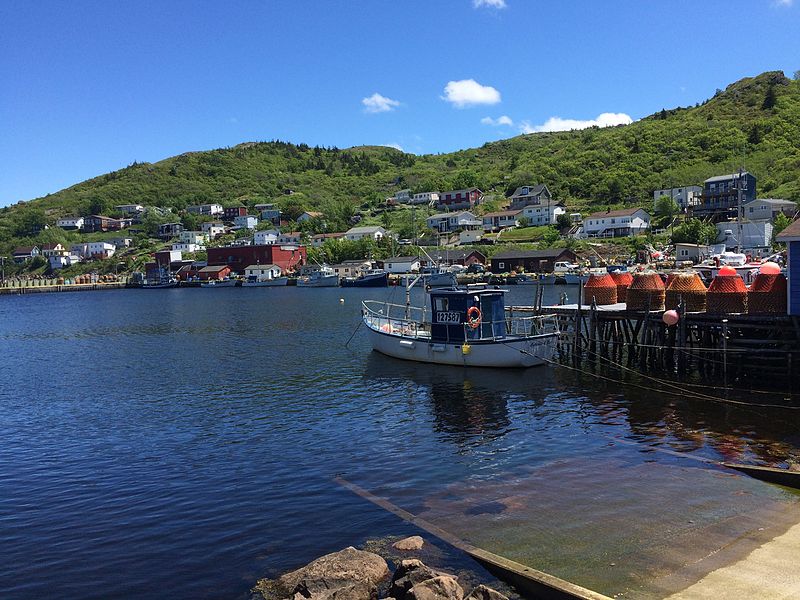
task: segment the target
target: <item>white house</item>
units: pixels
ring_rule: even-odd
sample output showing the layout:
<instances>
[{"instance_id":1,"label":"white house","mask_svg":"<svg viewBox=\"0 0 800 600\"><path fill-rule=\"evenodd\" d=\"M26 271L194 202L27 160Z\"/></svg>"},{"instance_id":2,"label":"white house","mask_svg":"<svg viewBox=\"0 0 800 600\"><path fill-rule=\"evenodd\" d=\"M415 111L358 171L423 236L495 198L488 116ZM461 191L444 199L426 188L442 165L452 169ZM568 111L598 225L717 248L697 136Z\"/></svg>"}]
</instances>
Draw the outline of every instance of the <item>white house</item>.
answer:
<instances>
[{"instance_id":1,"label":"white house","mask_svg":"<svg viewBox=\"0 0 800 600\"><path fill-rule=\"evenodd\" d=\"M130 238L122 237L120 238L113 238L106 240L110 243L114 245L117 249L121 249L128 248L132 245L134 239Z\"/></svg>"},{"instance_id":2,"label":"white house","mask_svg":"<svg viewBox=\"0 0 800 600\"><path fill-rule=\"evenodd\" d=\"M56 270L70 266L81 262L81 257L74 254L62 254L58 255L51 255L48 259L49 265L51 270Z\"/></svg>"},{"instance_id":3,"label":"white house","mask_svg":"<svg viewBox=\"0 0 800 600\"><path fill-rule=\"evenodd\" d=\"M254 216L250 215L240 215L234 217L233 221L234 227L241 229L245 228L250 229L255 229L258 222L258 218Z\"/></svg>"},{"instance_id":4,"label":"white house","mask_svg":"<svg viewBox=\"0 0 800 600\"><path fill-rule=\"evenodd\" d=\"M127 215L138 215L144 211L144 206L139 204L125 204L114 206L117 211Z\"/></svg>"},{"instance_id":5,"label":"white house","mask_svg":"<svg viewBox=\"0 0 800 600\"><path fill-rule=\"evenodd\" d=\"M438 204L440 197L439 193L434 191L435 192L425 192L414 194L411 203L414 204L428 204L426 205L434 204Z\"/></svg>"},{"instance_id":6,"label":"white house","mask_svg":"<svg viewBox=\"0 0 800 600\"><path fill-rule=\"evenodd\" d=\"M644 209L638 208L611 210L590 214L584 221L583 226L585 234L590 237L620 237L631 236L643 233L650 227L650 216Z\"/></svg>"},{"instance_id":7,"label":"white house","mask_svg":"<svg viewBox=\"0 0 800 600\"><path fill-rule=\"evenodd\" d=\"M518 187L511 196L509 210L520 210L528 206L547 206L553 202L552 196L546 184L538 184L538 185Z\"/></svg>"},{"instance_id":8,"label":"white house","mask_svg":"<svg viewBox=\"0 0 800 600\"><path fill-rule=\"evenodd\" d=\"M206 222L201 224L201 231L209 236L210 239L213 239L225 233L225 225L221 222Z\"/></svg>"},{"instance_id":9,"label":"white house","mask_svg":"<svg viewBox=\"0 0 800 600\"><path fill-rule=\"evenodd\" d=\"M262 281L275 279L280 277L282 273L281 267L273 264L269 264L265 265L250 265L245 268L244 272L247 279L253 281Z\"/></svg>"},{"instance_id":10,"label":"white house","mask_svg":"<svg viewBox=\"0 0 800 600\"><path fill-rule=\"evenodd\" d=\"M66 249L64 247L61 243L49 243L41 246L40 251L41 255L48 258L52 256L63 255L67 253Z\"/></svg>"},{"instance_id":11,"label":"white house","mask_svg":"<svg viewBox=\"0 0 800 600\"><path fill-rule=\"evenodd\" d=\"M742 208L744 218L752 221L765 220L772 221L779 214L784 213L791 221L797 213L798 207L796 202L780 199L757 199L746 204Z\"/></svg>"},{"instance_id":12,"label":"white house","mask_svg":"<svg viewBox=\"0 0 800 600\"><path fill-rule=\"evenodd\" d=\"M389 234L387 230L380 226L364 226L360 227L354 227L345 232L345 237L347 240L356 241L370 237L376 241L381 239Z\"/></svg>"},{"instance_id":13,"label":"white house","mask_svg":"<svg viewBox=\"0 0 800 600\"><path fill-rule=\"evenodd\" d=\"M279 231L275 229L266 230L256 231L254 234L253 241L254 245L273 245L278 243L278 239L280 235Z\"/></svg>"},{"instance_id":14,"label":"white house","mask_svg":"<svg viewBox=\"0 0 800 600\"><path fill-rule=\"evenodd\" d=\"M427 218L426 222L429 229L434 229L441 233L445 233L476 226L481 227L483 222L470 211L461 211L459 212L454 212L438 213Z\"/></svg>"},{"instance_id":15,"label":"white house","mask_svg":"<svg viewBox=\"0 0 800 600\"><path fill-rule=\"evenodd\" d=\"M312 219L318 219L324 216L322 212L310 211L306 211L301 214L296 220L298 223L311 220Z\"/></svg>"},{"instance_id":16,"label":"white house","mask_svg":"<svg viewBox=\"0 0 800 600\"><path fill-rule=\"evenodd\" d=\"M406 256L398 256L385 259L383 270L388 273L400 274L405 273L419 272L421 267L421 262L418 257Z\"/></svg>"},{"instance_id":17,"label":"white house","mask_svg":"<svg viewBox=\"0 0 800 600\"><path fill-rule=\"evenodd\" d=\"M522 208L520 218L524 217L530 226L549 225L557 224L558 216L566 213L565 208L561 205L555 202L547 202L542 205L531 204Z\"/></svg>"},{"instance_id":18,"label":"white house","mask_svg":"<svg viewBox=\"0 0 800 600\"><path fill-rule=\"evenodd\" d=\"M107 242L89 242L85 243L73 244L70 249L70 253L78 256L84 259L88 258L103 259L109 258L113 256L116 250L115 246Z\"/></svg>"},{"instance_id":19,"label":"white house","mask_svg":"<svg viewBox=\"0 0 800 600\"><path fill-rule=\"evenodd\" d=\"M205 247L195 243L177 242L173 243L171 249L174 251L179 251L182 253L193 253L201 251L205 249Z\"/></svg>"},{"instance_id":20,"label":"white house","mask_svg":"<svg viewBox=\"0 0 800 600\"><path fill-rule=\"evenodd\" d=\"M200 231L182 231L179 236L179 241L183 243L201 245L208 241L208 235Z\"/></svg>"},{"instance_id":21,"label":"white house","mask_svg":"<svg viewBox=\"0 0 800 600\"><path fill-rule=\"evenodd\" d=\"M695 264L711 256L711 248L707 245L703 245L687 243L675 243L675 261L691 261Z\"/></svg>"},{"instance_id":22,"label":"white house","mask_svg":"<svg viewBox=\"0 0 800 600\"><path fill-rule=\"evenodd\" d=\"M486 213L482 216L482 226L485 231L496 231L503 228L516 226L522 214L522 210L510 210L508 211L502 211Z\"/></svg>"},{"instance_id":23,"label":"white house","mask_svg":"<svg viewBox=\"0 0 800 600\"><path fill-rule=\"evenodd\" d=\"M224 210L223 206L219 204L205 204L190 206L185 209L190 213L204 215L218 215L223 214Z\"/></svg>"},{"instance_id":24,"label":"white house","mask_svg":"<svg viewBox=\"0 0 800 600\"><path fill-rule=\"evenodd\" d=\"M56 221L57 226L64 229L82 229L84 225L84 217L64 217Z\"/></svg>"},{"instance_id":25,"label":"white house","mask_svg":"<svg viewBox=\"0 0 800 600\"><path fill-rule=\"evenodd\" d=\"M658 201L662 196L667 196L672 198L682 210L683 209L700 205L702 197L702 187L696 185L655 190L653 194L655 208Z\"/></svg>"}]
</instances>

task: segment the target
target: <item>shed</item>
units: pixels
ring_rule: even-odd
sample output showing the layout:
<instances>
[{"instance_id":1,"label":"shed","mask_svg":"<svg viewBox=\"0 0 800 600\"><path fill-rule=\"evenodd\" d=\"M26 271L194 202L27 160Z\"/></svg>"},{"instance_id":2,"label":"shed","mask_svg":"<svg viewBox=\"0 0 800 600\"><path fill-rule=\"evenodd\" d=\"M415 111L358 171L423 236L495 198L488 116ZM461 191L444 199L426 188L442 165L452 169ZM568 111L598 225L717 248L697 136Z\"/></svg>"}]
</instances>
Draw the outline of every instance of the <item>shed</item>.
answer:
<instances>
[{"instance_id":1,"label":"shed","mask_svg":"<svg viewBox=\"0 0 800 600\"><path fill-rule=\"evenodd\" d=\"M787 292L788 298L788 314L796 316L800 316L800 219L798 219L776 236L776 241L787 244L787 262L788 288Z\"/></svg>"},{"instance_id":2,"label":"shed","mask_svg":"<svg viewBox=\"0 0 800 600\"><path fill-rule=\"evenodd\" d=\"M553 272L555 262L575 262L577 258L576 254L567 248L552 248L554 249L538 250L508 251L498 253L491 258L491 271L496 274L522 269L527 272Z\"/></svg>"},{"instance_id":3,"label":"shed","mask_svg":"<svg viewBox=\"0 0 800 600\"><path fill-rule=\"evenodd\" d=\"M226 265L219 265L217 266L208 266L199 270L198 275L201 281L218 280L222 280L229 276L232 270Z\"/></svg>"}]
</instances>

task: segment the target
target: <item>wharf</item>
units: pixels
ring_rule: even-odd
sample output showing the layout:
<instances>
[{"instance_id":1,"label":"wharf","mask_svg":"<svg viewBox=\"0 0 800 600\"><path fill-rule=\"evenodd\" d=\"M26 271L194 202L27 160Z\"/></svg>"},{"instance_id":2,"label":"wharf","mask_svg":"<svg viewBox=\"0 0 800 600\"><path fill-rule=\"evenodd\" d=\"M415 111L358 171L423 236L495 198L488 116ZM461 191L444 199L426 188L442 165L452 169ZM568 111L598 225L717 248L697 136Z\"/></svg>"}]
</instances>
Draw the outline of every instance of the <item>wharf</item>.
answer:
<instances>
[{"instance_id":1,"label":"wharf","mask_svg":"<svg viewBox=\"0 0 800 600\"><path fill-rule=\"evenodd\" d=\"M126 282L97 282L99 283L78 284L43 285L39 286L34 285L26 286L0 287L0 295L16 295L42 293L69 292L88 291L94 291L116 289L122 289L127 287Z\"/></svg>"}]
</instances>

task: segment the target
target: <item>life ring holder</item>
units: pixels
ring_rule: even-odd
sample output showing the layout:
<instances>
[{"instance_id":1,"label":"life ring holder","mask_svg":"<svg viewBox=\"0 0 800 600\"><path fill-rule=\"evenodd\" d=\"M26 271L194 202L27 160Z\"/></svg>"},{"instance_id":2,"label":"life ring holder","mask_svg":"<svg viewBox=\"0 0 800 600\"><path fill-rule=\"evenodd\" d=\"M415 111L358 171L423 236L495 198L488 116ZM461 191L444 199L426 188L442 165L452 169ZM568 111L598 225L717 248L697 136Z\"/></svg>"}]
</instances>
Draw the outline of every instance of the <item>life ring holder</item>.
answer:
<instances>
[{"instance_id":1,"label":"life ring holder","mask_svg":"<svg viewBox=\"0 0 800 600\"><path fill-rule=\"evenodd\" d=\"M480 325L482 321L482 314L480 310L477 306L471 306L467 311L467 324L473 329L477 329Z\"/></svg>"}]
</instances>

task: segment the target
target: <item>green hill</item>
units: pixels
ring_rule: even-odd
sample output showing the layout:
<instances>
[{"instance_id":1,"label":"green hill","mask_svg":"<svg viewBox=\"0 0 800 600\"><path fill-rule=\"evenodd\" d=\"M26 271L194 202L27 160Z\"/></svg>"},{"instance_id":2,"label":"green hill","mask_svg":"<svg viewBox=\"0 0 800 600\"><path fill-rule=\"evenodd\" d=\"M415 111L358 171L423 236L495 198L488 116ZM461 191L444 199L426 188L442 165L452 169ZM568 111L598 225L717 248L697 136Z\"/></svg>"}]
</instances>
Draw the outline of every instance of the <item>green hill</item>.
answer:
<instances>
[{"instance_id":1,"label":"green hill","mask_svg":"<svg viewBox=\"0 0 800 600\"><path fill-rule=\"evenodd\" d=\"M743 165L758 178L758 196L800 200L800 81L787 79L782 72L771 72L738 81L705 102L692 107L663 110L630 125L601 129L524 135L449 154L417 156L386 147L322 148L276 141L245 143L229 148L183 154L155 163L134 163L123 169L102 175L42 198L0 209L0 253L6 254L18 244L49 240L55 233L30 234L40 226L67 214L112 213L114 205L132 203L181 209L199 202L217 202L224 205L275 202L292 217L307 209L322 210L332 230L346 227L351 216L379 207L384 198L405 187L420 192L476 186L499 197L522 184L546 183L555 196L574 211L634 204L651 205L653 189L699 183L711 175L728 173Z\"/></svg>"}]
</instances>

